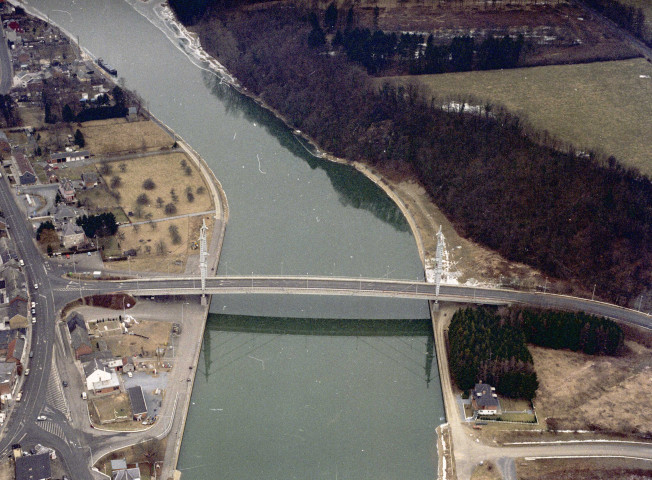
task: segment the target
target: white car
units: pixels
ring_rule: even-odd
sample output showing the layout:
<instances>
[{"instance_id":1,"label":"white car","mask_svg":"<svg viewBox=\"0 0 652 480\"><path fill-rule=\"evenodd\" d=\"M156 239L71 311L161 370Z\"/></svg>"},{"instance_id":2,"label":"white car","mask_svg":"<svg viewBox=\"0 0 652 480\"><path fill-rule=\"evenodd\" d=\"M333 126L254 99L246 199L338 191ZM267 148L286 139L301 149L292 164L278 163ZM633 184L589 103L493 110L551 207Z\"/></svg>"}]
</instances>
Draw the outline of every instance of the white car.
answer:
<instances>
[{"instance_id":1,"label":"white car","mask_svg":"<svg viewBox=\"0 0 652 480\"><path fill-rule=\"evenodd\" d=\"M36 282L34 285L34 289L38 289L38 285Z\"/></svg>"},{"instance_id":2,"label":"white car","mask_svg":"<svg viewBox=\"0 0 652 480\"><path fill-rule=\"evenodd\" d=\"M47 417L43 415L39 415L37 418L38 421L43 421L47 420Z\"/></svg>"},{"instance_id":3,"label":"white car","mask_svg":"<svg viewBox=\"0 0 652 480\"><path fill-rule=\"evenodd\" d=\"M36 304L33 300L31 303L31 308L35 308Z\"/></svg>"},{"instance_id":4,"label":"white car","mask_svg":"<svg viewBox=\"0 0 652 480\"><path fill-rule=\"evenodd\" d=\"M26 370L25 368L24 375L24 376L28 376L30 372L30 370L28 367Z\"/></svg>"}]
</instances>

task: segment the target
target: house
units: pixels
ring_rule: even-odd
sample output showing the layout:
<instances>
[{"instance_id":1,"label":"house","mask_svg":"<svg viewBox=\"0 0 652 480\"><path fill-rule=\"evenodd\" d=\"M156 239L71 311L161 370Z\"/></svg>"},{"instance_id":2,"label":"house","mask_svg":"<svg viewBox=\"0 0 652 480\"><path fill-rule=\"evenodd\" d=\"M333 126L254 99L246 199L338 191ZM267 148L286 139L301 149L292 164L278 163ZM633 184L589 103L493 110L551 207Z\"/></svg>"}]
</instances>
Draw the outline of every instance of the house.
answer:
<instances>
[{"instance_id":1,"label":"house","mask_svg":"<svg viewBox=\"0 0 652 480\"><path fill-rule=\"evenodd\" d=\"M87 389L97 394L109 393L120 389L120 384L119 379L115 370L105 366L100 360L96 359L83 365L84 372L86 380Z\"/></svg>"},{"instance_id":2,"label":"house","mask_svg":"<svg viewBox=\"0 0 652 480\"><path fill-rule=\"evenodd\" d=\"M66 178L62 178L59 187L58 191L60 195L65 202L70 203L75 201L75 189L72 181Z\"/></svg>"},{"instance_id":3,"label":"house","mask_svg":"<svg viewBox=\"0 0 652 480\"><path fill-rule=\"evenodd\" d=\"M140 421L144 419L147 415L147 407L143 392L141 386L136 386L127 389L129 396L132 412L133 420Z\"/></svg>"},{"instance_id":4,"label":"house","mask_svg":"<svg viewBox=\"0 0 652 480\"><path fill-rule=\"evenodd\" d=\"M116 460L111 460L112 480L140 480L140 471L136 463L135 467L128 468L127 464L125 459L120 459Z\"/></svg>"},{"instance_id":5,"label":"house","mask_svg":"<svg viewBox=\"0 0 652 480\"><path fill-rule=\"evenodd\" d=\"M0 151L4 152L5 153L10 153L11 151L10 143L6 134L4 131L0 131Z\"/></svg>"},{"instance_id":6,"label":"house","mask_svg":"<svg viewBox=\"0 0 652 480\"><path fill-rule=\"evenodd\" d=\"M78 313L73 313L69 318L67 322L71 338L71 345L74 353L77 360L79 360L81 356L92 353L92 348L86 325L82 317Z\"/></svg>"},{"instance_id":7,"label":"house","mask_svg":"<svg viewBox=\"0 0 652 480\"><path fill-rule=\"evenodd\" d=\"M479 383L474 386L472 393L472 407L475 412L480 415L491 415L500 413L500 405L494 388L487 384Z\"/></svg>"},{"instance_id":8,"label":"house","mask_svg":"<svg viewBox=\"0 0 652 480\"><path fill-rule=\"evenodd\" d=\"M135 365L134 358L130 356L128 357L123 357L123 363L122 370L124 373L133 372L135 371Z\"/></svg>"},{"instance_id":9,"label":"house","mask_svg":"<svg viewBox=\"0 0 652 480\"><path fill-rule=\"evenodd\" d=\"M9 343L6 358L6 362L11 362L20 365L23 352L25 344L25 339L20 337L14 339Z\"/></svg>"},{"instance_id":10,"label":"house","mask_svg":"<svg viewBox=\"0 0 652 480\"><path fill-rule=\"evenodd\" d=\"M21 185L27 185L36 183L37 179L36 175L31 164L27 158L23 153L18 151L13 151L13 157L17 165L19 176L19 181Z\"/></svg>"},{"instance_id":11,"label":"house","mask_svg":"<svg viewBox=\"0 0 652 480\"><path fill-rule=\"evenodd\" d=\"M77 161L86 159L90 158L90 152L86 150L82 151L60 152L50 154L50 158L48 159L48 163L63 163Z\"/></svg>"},{"instance_id":12,"label":"house","mask_svg":"<svg viewBox=\"0 0 652 480\"><path fill-rule=\"evenodd\" d=\"M17 368L17 364L14 362L0 362L0 395L5 395L11 393L16 380Z\"/></svg>"},{"instance_id":13,"label":"house","mask_svg":"<svg viewBox=\"0 0 652 480\"><path fill-rule=\"evenodd\" d=\"M63 204L59 204L53 216L54 221L55 225L59 228L66 222L75 218L82 214L81 212L74 208Z\"/></svg>"},{"instance_id":14,"label":"house","mask_svg":"<svg viewBox=\"0 0 652 480\"><path fill-rule=\"evenodd\" d=\"M76 248L82 245L86 242L86 238L83 229L73 221L69 221L63 224L61 235L61 242L66 249Z\"/></svg>"},{"instance_id":15,"label":"house","mask_svg":"<svg viewBox=\"0 0 652 480\"><path fill-rule=\"evenodd\" d=\"M81 176L82 182L84 187L87 188L91 188L98 185L99 180L98 175L96 172L84 172Z\"/></svg>"},{"instance_id":16,"label":"house","mask_svg":"<svg viewBox=\"0 0 652 480\"><path fill-rule=\"evenodd\" d=\"M59 182L59 178L56 171L52 166L48 164L45 168L45 173L47 176L49 184L50 183L57 183Z\"/></svg>"},{"instance_id":17,"label":"house","mask_svg":"<svg viewBox=\"0 0 652 480\"><path fill-rule=\"evenodd\" d=\"M15 459L15 476L16 480L49 480L52 478L50 462L50 456L47 452L42 454L23 456Z\"/></svg>"},{"instance_id":18,"label":"house","mask_svg":"<svg viewBox=\"0 0 652 480\"><path fill-rule=\"evenodd\" d=\"M8 311L8 318L9 324L11 329L27 328L29 324L27 317L27 301L19 297L17 297L10 301Z\"/></svg>"}]
</instances>

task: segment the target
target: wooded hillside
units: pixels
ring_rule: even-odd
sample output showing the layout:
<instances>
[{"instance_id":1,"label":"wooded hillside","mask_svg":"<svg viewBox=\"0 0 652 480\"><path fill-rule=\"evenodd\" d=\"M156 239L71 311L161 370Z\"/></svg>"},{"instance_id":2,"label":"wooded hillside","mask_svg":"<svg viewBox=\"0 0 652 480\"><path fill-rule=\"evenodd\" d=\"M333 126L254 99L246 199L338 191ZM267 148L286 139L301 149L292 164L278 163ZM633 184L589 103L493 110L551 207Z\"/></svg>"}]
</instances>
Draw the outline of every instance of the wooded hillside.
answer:
<instances>
[{"instance_id":1,"label":"wooded hillside","mask_svg":"<svg viewBox=\"0 0 652 480\"><path fill-rule=\"evenodd\" d=\"M246 87L287 117L292 126L310 134L322 148L338 156L415 175L462 234L497 251L509 259L526 263L552 276L571 281L580 289L590 290L596 283L606 299L625 305L652 286L652 183L634 169L625 169L614 157L601 161L592 154L577 153L571 147L562 151L545 135L526 129L517 117L488 105L477 115L456 106L448 112L437 98L424 98L416 89L385 86L381 91L373 90L367 74L341 55L324 55L306 44L312 28L307 14L287 5L258 11L221 11L205 17L196 27L206 49L221 60Z\"/></svg>"}]
</instances>

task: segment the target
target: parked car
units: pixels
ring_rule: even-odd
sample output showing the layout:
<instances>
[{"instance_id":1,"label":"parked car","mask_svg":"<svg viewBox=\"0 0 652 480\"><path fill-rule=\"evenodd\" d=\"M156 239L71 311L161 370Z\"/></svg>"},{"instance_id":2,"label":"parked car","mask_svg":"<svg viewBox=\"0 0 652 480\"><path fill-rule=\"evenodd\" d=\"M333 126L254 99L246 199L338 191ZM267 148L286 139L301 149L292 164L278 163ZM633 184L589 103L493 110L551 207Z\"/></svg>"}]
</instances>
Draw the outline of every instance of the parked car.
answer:
<instances>
[{"instance_id":1,"label":"parked car","mask_svg":"<svg viewBox=\"0 0 652 480\"><path fill-rule=\"evenodd\" d=\"M28 367L26 370L25 368L24 375L24 376L28 376L30 372L30 370Z\"/></svg>"},{"instance_id":2,"label":"parked car","mask_svg":"<svg viewBox=\"0 0 652 480\"><path fill-rule=\"evenodd\" d=\"M34 289L36 289L37 291L38 287L38 283L35 283L34 285Z\"/></svg>"},{"instance_id":3,"label":"parked car","mask_svg":"<svg viewBox=\"0 0 652 480\"><path fill-rule=\"evenodd\" d=\"M63 381L62 383L63 387L68 387L68 383L67 381Z\"/></svg>"},{"instance_id":4,"label":"parked car","mask_svg":"<svg viewBox=\"0 0 652 480\"><path fill-rule=\"evenodd\" d=\"M29 358L33 358L34 354L34 352L32 351L30 351L29 356Z\"/></svg>"},{"instance_id":5,"label":"parked car","mask_svg":"<svg viewBox=\"0 0 652 480\"><path fill-rule=\"evenodd\" d=\"M31 303L31 308L35 308L36 303L33 301Z\"/></svg>"},{"instance_id":6,"label":"parked car","mask_svg":"<svg viewBox=\"0 0 652 480\"><path fill-rule=\"evenodd\" d=\"M37 418L38 421L43 421L47 420L47 417L43 415L39 415Z\"/></svg>"}]
</instances>

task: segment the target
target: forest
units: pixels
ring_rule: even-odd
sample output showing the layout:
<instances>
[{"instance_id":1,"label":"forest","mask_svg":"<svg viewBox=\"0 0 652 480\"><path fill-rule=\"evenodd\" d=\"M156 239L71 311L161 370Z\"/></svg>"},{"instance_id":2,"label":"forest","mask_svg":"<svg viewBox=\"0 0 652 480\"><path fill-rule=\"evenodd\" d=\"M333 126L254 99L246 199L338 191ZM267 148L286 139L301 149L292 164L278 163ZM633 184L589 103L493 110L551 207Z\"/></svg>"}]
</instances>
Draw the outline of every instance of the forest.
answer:
<instances>
[{"instance_id":1,"label":"forest","mask_svg":"<svg viewBox=\"0 0 652 480\"><path fill-rule=\"evenodd\" d=\"M622 346L624 339L624 334L619 325L609 319L598 317L581 312L567 312L514 307L502 316L508 318L511 324L521 329L524 333L528 343L548 348L559 349L569 349L573 351L579 351L591 355L615 355Z\"/></svg>"},{"instance_id":2,"label":"forest","mask_svg":"<svg viewBox=\"0 0 652 480\"><path fill-rule=\"evenodd\" d=\"M585 4L612 21L652 47L652 38L647 30L646 23L646 18L642 8L628 5L617 0L581 0Z\"/></svg>"},{"instance_id":3,"label":"forest","mask_svg":"<svg viewBox=\"0 0 652 480\"><path fill-rule=\"evenodd\" d=\"M452 317L449 329L449 363L451 373L458 387L464 391L473 388L475 383L484 382L496 387L496 392L507 397L533 399L536 393L538 382L531 355L527 348L525 336L521 330L500 317L494 308L461 308Z\"/></svg>"},{"instance_id":4,"label":"forest","mask_svg":"<svg viewBox=\"0 0 652 480\"><path fill-rule=\"evenodd\" d=\"M306 45L312 26L306 13L288 6L257 11L212 11L195 26L205 48L220 59L247 89L257 94L298 129L312 136L321 148L345 159L363 161L379 168L416 177L461 234L501 253L507 259L526 263L551 276L570 282L570 292L587 292L596 284L604 299L621 304L628 304L652 285L652 183L636 170L624 168L614 157L602 158L590 152L580 152L524 125L518 117L486 104L482 114L467 113L463 106L442 109L443 99L424 97L417 88L386 85L379 90L373 86L368 73L342 55L323 55Z\"/></svg>"}]
</instances>

